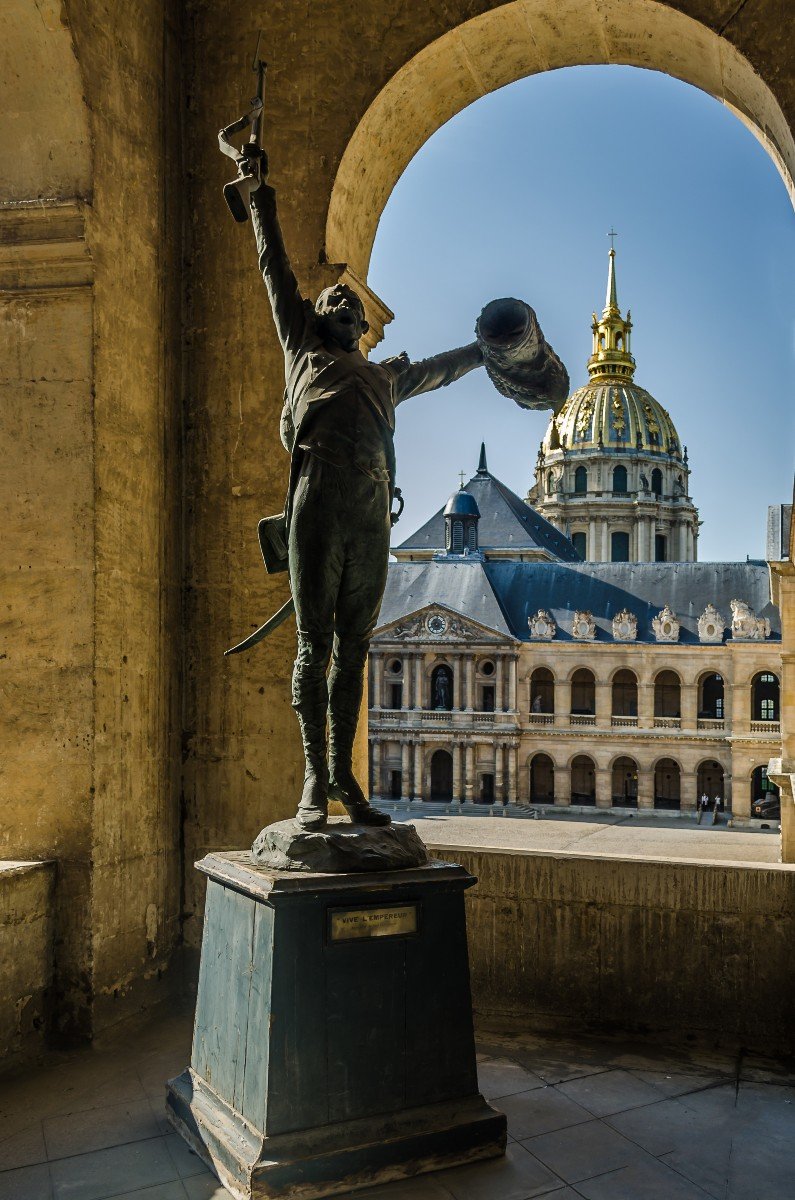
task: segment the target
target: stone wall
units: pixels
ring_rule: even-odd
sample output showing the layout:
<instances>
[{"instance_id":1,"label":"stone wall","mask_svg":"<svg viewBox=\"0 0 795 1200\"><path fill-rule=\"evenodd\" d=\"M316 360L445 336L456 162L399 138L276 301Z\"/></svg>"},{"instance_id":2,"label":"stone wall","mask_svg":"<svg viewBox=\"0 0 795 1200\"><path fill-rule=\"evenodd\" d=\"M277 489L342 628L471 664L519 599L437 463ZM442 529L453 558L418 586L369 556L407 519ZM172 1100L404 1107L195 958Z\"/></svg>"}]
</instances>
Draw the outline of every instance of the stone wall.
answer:
<instances>
[{"instance_id":1,"label":"stone wall","mask_svg":"<svg viewBox=\"0 0 795 1200\"><path fill-rule=\"evenodd\" d=\"M52 1007L55 999L53 985L53 932L55 909L53 902L56 865L51 862L15 862L0 863L0 1070L44 1050Z\"/></svg>"},{"instance_id":2,"label":"stone wall","mask_svg":"<svg viewBox=\"0 0 795 1200\"><path fill-rule=\"evenodd\" d=\"M722 1043L789 1053L794 1049L790 1000L795 983L791 946L795 931L795 867L658 861L499 851L476 851L434 846L434 855L463 864L479 881L466 895L474 1006L479 1017L529 1026L632 1031L681 1041L693 1035Z\"/></svg>"}]
</instances>

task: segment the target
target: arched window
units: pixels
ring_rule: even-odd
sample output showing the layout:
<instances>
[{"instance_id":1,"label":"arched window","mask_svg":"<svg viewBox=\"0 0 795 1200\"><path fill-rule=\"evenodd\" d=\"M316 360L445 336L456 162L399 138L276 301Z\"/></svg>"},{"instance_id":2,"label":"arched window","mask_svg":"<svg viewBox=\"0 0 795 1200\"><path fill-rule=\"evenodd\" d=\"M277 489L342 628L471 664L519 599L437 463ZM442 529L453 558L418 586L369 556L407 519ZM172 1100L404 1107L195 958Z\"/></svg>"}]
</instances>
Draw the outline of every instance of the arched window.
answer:
<instances>
[{"instance_id":1,"label":"arched window","mask_svg":"<svg viewBox=\"0 0 795 1200\"><path fill-rule=\"evenodd\" d=\"M452 756L447 750L436 750L432 756L431 761L431 778L430 797L431 801L450 801L453 797L453 763Z\"/></svg>"},{"instance_id":2,"label":"arched window","mask_svg":"<svg viewBox=\"0 0 795 1200\"><path fill-rule=\"evenodd\" d=\"M587 478L588 474L585 466L581 465L576 468L574 476L574 492L577 494L583 494L587 493Z\"/></svg>"},{"instance_id":3,"label":"arched window","mask_svg":"<svg viewBox=\"0 0 795 1200\"><path fill-rule=\"evenodd\" d=\"M611 534L611 561L616 562L629 562L629 533L625 531L616 531Z\"/></svg>"},{"instance_id":4,"label":"arched window","mask_svg":"<svg viewBox=\"0 0 795 1200\"><path fill-rule=\"evenodd\" d=\"M770 672L757 673L752 682L752 720L759 721L779 721L780 690L779 680L776 675Z\"/></svg>"},{"instance_id":5,"label":"arched window","mask_svg":"<svg viewBox=\"0 0 795 1200\"><path fill-rule=\"evenodd\" d=\"M654 549L656 562L663 562L667 561L667 539L665 535L661 534L655 534L655 538Z\"/></svg>"},{"instance_id":6,"label":"arched window","mask_svg":"<svg viewBox=\"0 0 795 1200\"><path fill-rule=\"evenodd\" d=\"M547 473L546 480L546 486L547 494L552 494L554 485L554 476L551 470Z\"/></svg>"},{"instance_id":7,"label":"arched window","mask_svg":"<svg viewBox=\"0 0 795 1200\"><path fill-rule=\"evenodd\" d=\"M615 342L617 349L621 350L623 346L623 336L621 332L617 332Z\"/></svg>"},{"instance_id":8,"label":"arched window","mask_svg":"<svg viewBox=\"0 0 795 1200\"><path fill-rule=\"evenodd\" d=\"M431 680L431 708L439 710L451 710L453 706L453 673L449 666L442 664L433 669Z\"/></svg>"},{"instance_id":9,"label":"arched window","mask_svg":"<svg viewBox=\"0 0 795 1200\"><path fill-rule=\"evenodd\" d=\"M662 471L658 468L654 468L651 475L651 492L659 498L662 494Z\"/></svg>"},{"instance_id":10,"label":"arched window","mask_svg":"<svg viewBox=\"0 0 795 1200\"><path fill-rule=\"evenodd\" d=\"M549 669L541 667L534 670L531 677L530 696L530 705L531 713L548 714L554 713L554 677Z\"/></svg>"},{"instance_id":11,"label":"arched window","mask_svg":"<svg viewBox=\"0 0 795 1200\"><path fill-rule=\"evenodd\" d=\"M636 717L638 712L638 692L636 675L630 670L622 669L616 673L613 679L612 690L612 712L613 716Z\"/></svg>"},{"instance_id":12,"label":"arched window","mask_svg":"<svg viewBox=\"0 0 795 1200\"><path fill-rule=\"evenodd\" d=\"M679 809L681 802L680 782L681 783L679 764L675 760L668 758L663 758L656 764L654 778L654 807L660 809Z\"/></svg>"},{"instance_id":13,"label":"arched window","mask_svg":"<svg viewBox=\"0 0 795 1200\"><path fill-rule=\"evenodd\" d=\"M617 465L613 471L613 492L622 494L627 492L628 480L626 467L622 465Z\"/></svg>"},{"instance_id":14,"label":"arched window","mask_svg":"<svg viewBox=\"0 0 795 1200\"><path fill-rule=\"evenodd\" d=\"M679 718L681 710L681 687L679 677L674 671L664 670L657 675L654 686L654 716L660 718Z\"/></svg>"},{"instance_id":15,"label":"arched window","mask_svg":"<svg viewBox=\"0 0 795 1200\"><path fill-rule=\"evenodd\" d=\"M636 763L631 757L621 756L614 762L612 770L612 802L614 806L637 808L637 798L638 768Z\"/></svg>"},{"instance_id":16,"label":"arched window","mask_svg":"<svg viewBox=\"0 0 795 1200\"><path fill-rule=\"evenodd\" d=\"M477 550L477 524L474 522L469 525L468 532L468 546L469 550L473 551Z\"/></svg>"},{"instance_id":17,"label":"arched window","mask_svg":"<svg viewBox=\"0 0 795 1200\"><path fill-rule=\"evenodd\" d=\"M595 805L596 798L595 791L595 767L592 759L585 755L578 755L571 763L571 804L576 805Z\"/></svg>"},{"instance_id":18,"label":"arched window","mask_svg":"<svg viewBox=\"0 0 795 1200\"><path fill-rule=\"evenodd\" d=\"M550 757L545 754L536 754L533 759L530 768L530 803L554 804L554 765Z\"/></svg>"},{"instance_id":19,"label":"arched window","mask_svg":"<svg viewBox=\"0 0 795 1200\"><path fill-rule=\"evenodd\" d=\"M451 551L454 553L461 553L463 549L463 523L460 521L452 521Z\"/></svg>"},{"instance_id":20,"label":"arched window","mask_svg":"<svg viewBox=\"0 0 795 1200\"><path fill-rule=\"evenodd\" d=\"M587 542L586 533L582 531L577 531L572 536L572 543L576 552L581 560L585 561L587 556Z\"/></svg>"},{"instance_id":21,"label":"arched window","mask_svg":"<svg viewBox=\"0 0 795 1200\"><path fill-rule=\"evenodd\" d=\"M699 686L699 707L698 716L703 719L724 720L724 682L722 676L716 673L712 673L702 677Z\"/></svg>"},{"instance_id":22,"label":"arched window","mask_svg":"<svg viewBox=\"0 0 795 1200\"><path fill-rule=\"evenodd\" d=\"M595 715L595 681L593 673L587 668L577 669L572 677L571 696L571 715Z\"/></svg>"}]
</instances>

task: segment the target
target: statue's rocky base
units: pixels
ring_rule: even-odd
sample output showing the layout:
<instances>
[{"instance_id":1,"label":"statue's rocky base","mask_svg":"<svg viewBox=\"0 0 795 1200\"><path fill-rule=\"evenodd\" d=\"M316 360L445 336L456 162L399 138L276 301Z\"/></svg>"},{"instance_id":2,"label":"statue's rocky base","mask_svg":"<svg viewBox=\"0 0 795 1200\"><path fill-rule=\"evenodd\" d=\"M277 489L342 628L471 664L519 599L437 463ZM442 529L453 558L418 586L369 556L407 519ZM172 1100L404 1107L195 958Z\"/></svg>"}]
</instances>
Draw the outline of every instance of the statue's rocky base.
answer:
<instances>
[{"instance_id":1,"label":"statue's rocky base","mask_svg":"<svg viewBox=\"0 0 795 1200\"><path fill-rule=\"evenodd\" d=\"M337 874L266 870L255 865L248 851L210 855L197 865L209 878L191 1067L167 1085L169 1118L234 1197L311 1200L504 1153L507 1123L478 1094L471 1009L463 892L475 881L463 868L441 861L402 870Z\"/></svg>"},{"instance_id":2,"label":"statue's rocky base","mask_svg":"<svg viewBox=\"0 0 795 1200\"><path fill-rule=\"evenodd\" d=\"M396 824L375 827L353 823L343 818L330 818L326 824L315 830L305 830L295 818L278 822L264 828L252 845L252 859L256 865L278 871L291 870L330 873L368 872L403 869L425 865L428 861L427 849L412 825Z\"/></svg>"}]
</instances>

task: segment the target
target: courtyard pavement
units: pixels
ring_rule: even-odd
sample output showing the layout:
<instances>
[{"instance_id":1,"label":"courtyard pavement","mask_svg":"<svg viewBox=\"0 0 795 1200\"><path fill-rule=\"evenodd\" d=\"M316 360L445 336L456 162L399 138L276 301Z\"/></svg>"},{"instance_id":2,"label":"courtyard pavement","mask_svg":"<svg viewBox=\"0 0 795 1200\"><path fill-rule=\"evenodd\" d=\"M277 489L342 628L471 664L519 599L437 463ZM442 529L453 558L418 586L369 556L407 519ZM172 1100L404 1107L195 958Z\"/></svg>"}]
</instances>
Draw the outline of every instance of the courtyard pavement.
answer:
<instances>
[{"instance_id":1,"label":"courtyard pavement","mask_svg":"<svg viewBox=\"0 0 795 1200\"><path fill-rule=\"evenodd\" d=\"M437 850L463 848L475 850L519 850L557 854L563 853L711 863L776 865L785 872L795 870L795 864L780 864L780 838L777 828L741 830L729 826L723 814L719 825L697 824L695 818L619 815L608 811L586 815L547 811L538 819L506 809L487 810L481 815L452 815L442 806L413 804L400 806L379 802L398 821L411 823L428 846Z\"/></svg>"},{"instance_id":2,"label":"courtyard pavement","mask_svg":"<svg viewBox=\"0 0 795 1200\"><path fill-rule=\"evenodd\" d=\"M509 1145L504 1159L437 1173L355 1193L358 1200L526 1200L540 1196L566 1200L792 1200L795 1190L795 1072L771 1061L698 1052L666 1051L649 1044L524 1035L514 1037L480 1032L479 1074L482 1093L508 1115ZM0 1083L0 1200L225 1200L227 1192L165 1122L164 1084L188 1063L191 1017L171 1014L91 1049L53 1059L49 1064Z\"/></svg>"}]
</instances>

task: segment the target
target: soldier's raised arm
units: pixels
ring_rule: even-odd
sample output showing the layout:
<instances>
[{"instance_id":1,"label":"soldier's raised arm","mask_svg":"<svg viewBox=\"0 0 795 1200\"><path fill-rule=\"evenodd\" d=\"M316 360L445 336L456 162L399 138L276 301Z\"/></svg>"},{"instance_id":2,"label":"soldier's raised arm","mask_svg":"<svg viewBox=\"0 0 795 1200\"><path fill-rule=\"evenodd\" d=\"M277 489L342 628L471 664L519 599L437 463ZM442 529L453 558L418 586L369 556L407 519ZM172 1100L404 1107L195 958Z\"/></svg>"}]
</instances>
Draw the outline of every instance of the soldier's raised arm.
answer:
<instances>
[{"instance_id":1,"label":"soldier's raised arm","mask_svg":"<svg viewBox=\"0 0 795 1200\"><path fill-rule=\"evenodd\" d=\"M412 363L405 354L394 359L388 360L386 364L396 375L396 404L412 396L446 386L483 364L483 354L476 341L466 346L455 349Z\"/></svg>"},{"instance_id":2,"label":"soldier's raised arm","mask_svg":"<svg viewBox=\"0 0 795 1200\"><path fill-rule=\"evenodd\" d=\"M287 254L278 218L275 190L268 183L264 183L251 194L251 217L256 240L259 268L266 286L278 335L287 360L286 366L288 374L292 360L299 350L307 331L307 304L302 297Z\"/></svg>"}]
</instances>

